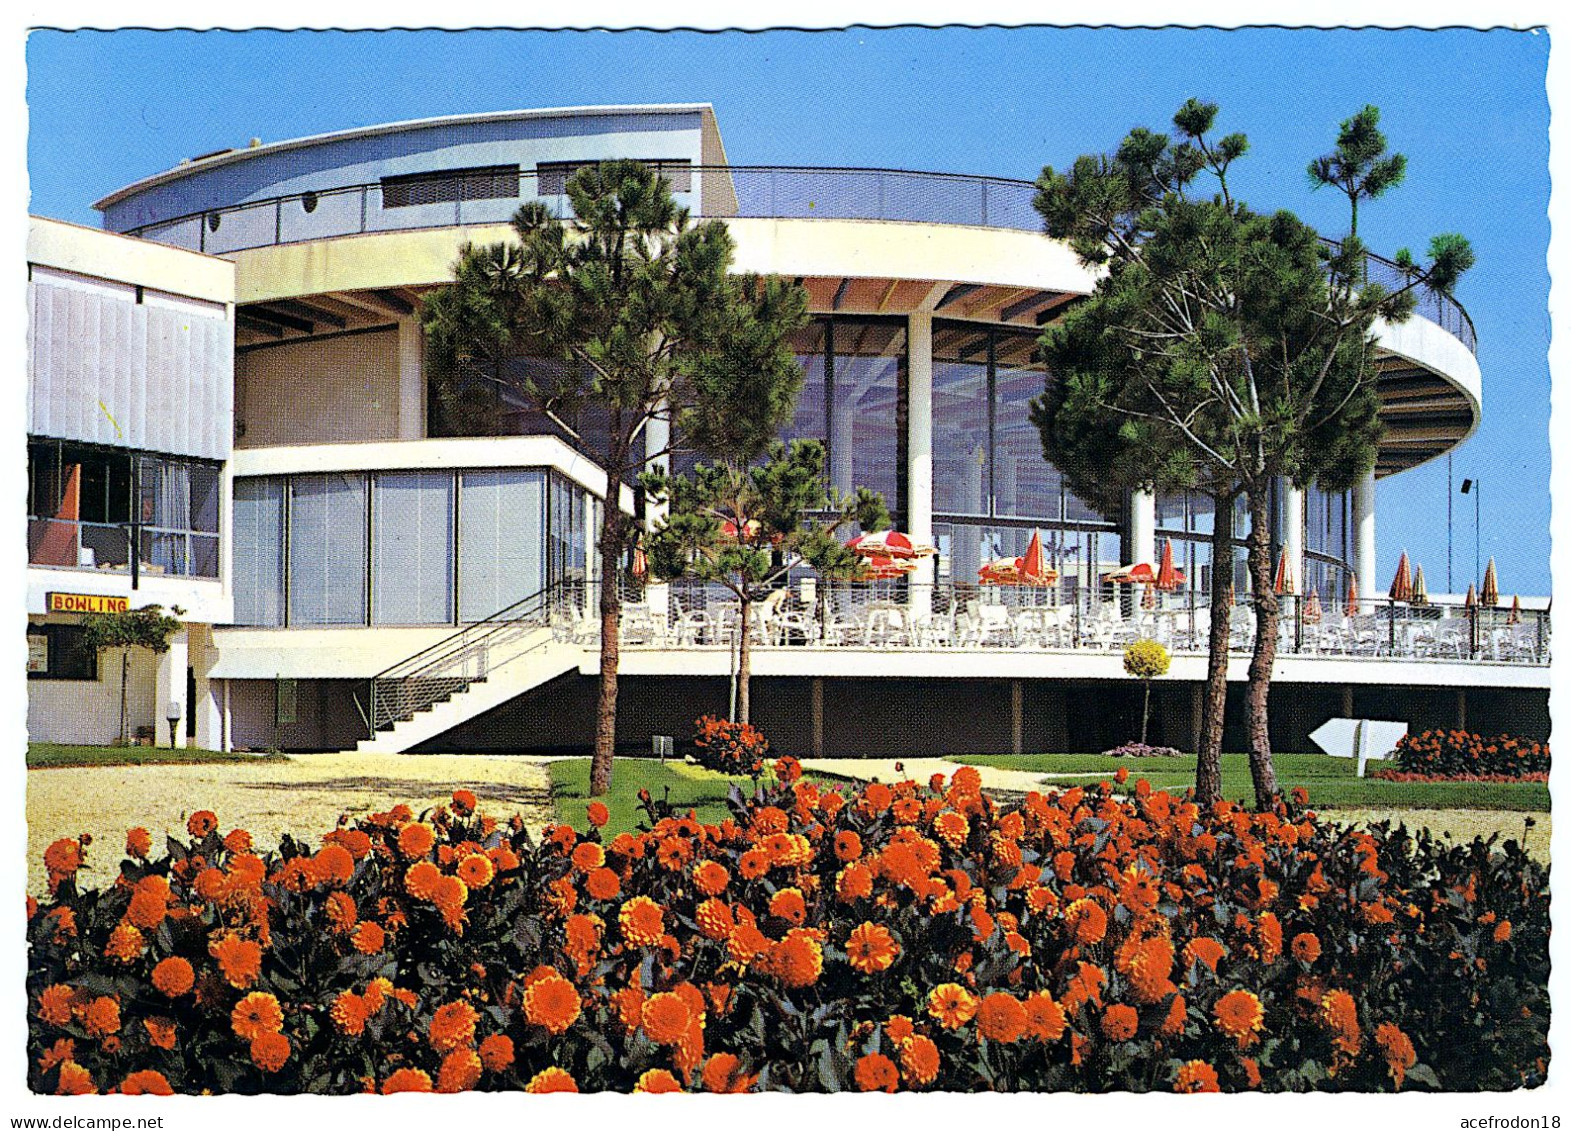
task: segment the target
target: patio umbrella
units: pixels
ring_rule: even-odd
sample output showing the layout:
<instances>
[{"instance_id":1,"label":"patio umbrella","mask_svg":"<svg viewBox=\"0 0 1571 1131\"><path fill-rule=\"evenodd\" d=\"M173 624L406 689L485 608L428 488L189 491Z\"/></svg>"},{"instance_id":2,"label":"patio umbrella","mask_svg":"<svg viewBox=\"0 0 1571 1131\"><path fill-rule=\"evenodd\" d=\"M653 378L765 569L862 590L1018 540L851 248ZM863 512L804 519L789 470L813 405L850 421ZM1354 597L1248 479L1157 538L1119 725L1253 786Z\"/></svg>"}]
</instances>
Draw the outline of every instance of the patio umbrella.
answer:
<instances>
[{"instance_id":1,"label":"patio umbrella","mask_svg":"<svg viewBox=\"0 0 1571 1131\"><path fill-rule=\"evenodd\" d=\"M936 552L932 546L914 542L910 535L896 530L884 530L864 533L853 538L846 545L858 554L903 559L931 556Z\"/></svg>"},{"instance_id":2,"label":"patio umbrella","mask_svg":"<svg viewBox=\"0 0 1571 1131\"><path fill-rule=\"evenodd\" d=\"M1344 615L1351 618L1359 614L1358 594L1356 576L1349 573L1348 578L1348 589L1346 602L1344 608Z\"/></svg>"},{"instance_id":3,"label":"patio umbrella","mask_svg":"<svg viewBox=\"0 0 1571 1131\"><path fill-rule=\"evenodd\" d=\"M1521 614L1522 608L1519 595L1514 596L1510 612L1507 621L1508 625L1517 625L1521 623Z\"/></svg>"},{"instance_id":4,"label":"patio umbrella","mask_svg":"<svg viewBox=\"0 0 1571 1131\"><path fill-rule=\"evenodd\" d=\"M1144 588L1142 600L1142 607L1146 609L1153 609L1157 608L1156 587L1154 584L1147 584Z\"/></svg>"},{"instance_id":5,"label":"patio umbrella","mask_svg":"<svg viewBox=\"0 0 1571 1131\"><path fill-rule=\"evenodd\" d=\"M1174 567L1172 544L1170 539L1164 541L1163 551L1155 582L1157 588L1165 592L1169 592L1177 589L1185 582L1185 572Z\"/></svg>"},{"instance_id":6,"label":"patio umbrella","mask_svg":"<svg viewBox=\"0 0 1571 1131\"><path fill-rule=\"evenodd\" d=\"M916 567L915 562L908 559L896 559L881 555L869 555L864 557L859 580L886 580L899 578L915 571Z\"/></svg>"},{"instance_id":7,"label":"patio umbrella","mask_svg":"<svg viewBox=\"0 0 1571 1131\"><path fill-rule=\"evenodd\" d=\"M1022 559L1017 557L1005 557L991 560L983 564L978 571L979 579L983 584L1015 585L1022 582Z\"/></svg>"},{"instance_id":8,"label":"patio umbrella","mask_svg":"<svg viewBox=\"0 0 1571 1131\"><path fill-rule=\"evenodd\" d=\"M1274 590L1277 595L1293 595L1295 591L1294 579L1285 546L1279 558L1274 583Z\"/></svg>"},{"instance_id":9,"label":"patio umbrella","mask_svg":"<svg viewBox=\"0 0 1571 1131\"><path fill-rule=\"evenodd\" d=\"M646 578L648 573L647 556L642 546L635 548L632 556L631 571L633 576L640 581Z\"/></svg>"},{"instance_id":10,"label":"patio umbrella","mask_svg":"<svg viewBox=\"0 0 1571 1131\"><path fill-rule=\"evenodd\" d=\"M1491 556L1486 567L1479 598L1481 604L1486 607L1493 608L1499 605L1499 592L1494 559Z\"/></svg>"},{"instance_id":11,"label":"patio umbrella","mask_svg":"<svg viewBox=\"0 0 1571 1131\"><path fill-rule=\"evenodd\" d=\"M1389 598L1394 602L1403 602L1410 601L1412 596L1412 583L1411 570L1407 554L1404 550L1400 557L1396 574L1389 591Z\"/></svg>"},{"instance_id":12,"label":"patio umbrella","mask_svg":"<svg viewBox=\"0 0 1571 1131\"><path fill-rule=\"evenodd\" d=\"M1317 624L1323 619L1323 611L1317 587L1312 587L1311 592L1307 600L1303 615L1304 623Z\"/></svg>"},{"instance_id":13,"label":"patio umbrella","mask_svg":"<svg viewBox=\"0 0 1571 1131\"><path fill-rule=\"evenodd\" d=\"M1427 605L1429 601L1427 591L1427 587L1423 569L1421 565L1416 568L1411 603L1416 606L1422 606Z\"/></svg>"},{"instance_id":14,"label":"patio umbrella","mask_svg":"<svg viewBox=\"0 0 1571 1131\"><path fill-rule=\"evenodd\" d=\"M1475 586L1470 584L1465 597L1464 607L1470 615L1477 608L1477 596Z\"/></svg>"},{"instance_id":15,"label":"patio umbrella","mask_svg":"<svg viewBox=\"0 0 1571 1131\"><path fill-rule=\"evenodd\" d=\"M1140 584L1155 584L1157 577L1156 570L1148 563L1143 562L1124 566L1103 576L1104 582L1127 584L1135 583Z\"/></svg>"}]
</instances>

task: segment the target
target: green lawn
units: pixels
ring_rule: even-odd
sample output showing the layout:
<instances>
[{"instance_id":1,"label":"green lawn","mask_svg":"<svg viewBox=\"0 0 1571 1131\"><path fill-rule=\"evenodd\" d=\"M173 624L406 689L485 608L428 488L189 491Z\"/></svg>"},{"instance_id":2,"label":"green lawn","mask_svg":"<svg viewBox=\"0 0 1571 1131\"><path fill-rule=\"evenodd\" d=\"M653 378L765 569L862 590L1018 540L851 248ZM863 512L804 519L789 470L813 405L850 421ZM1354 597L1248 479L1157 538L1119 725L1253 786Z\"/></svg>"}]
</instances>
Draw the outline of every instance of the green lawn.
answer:
<instances>
[{"instance_id":1,"label":"green lawn","mask_svg":"<svg viewBox=\"0 0 1571 1131\"><path fill-rule=\"evenodd\" d=\"M717 823L729 815L725 801L730 784L736 783L746 794L752 790L750 778L726 776L678 761L662 763L654 759L620 757L615 760L611 792L601 798L611 812L605 835L635 830L646 817L637 800L638 790L647 788L658 801L669 786L669 798L681 814L693 808L702 822ZM586 758L549 762L553 802L557 820L578 828L586 828L590 761ZM811 779L827 784L844 781L831 776L805 775Z\"/></svg>"},{"instance_id":2,"label":"green lawn","mask_svg":"<svg viewBox=\"0 0 1571 1131\"><path fill-rule=\"evenodd\" d=\"M42 743L28 743L27 768L211 763L246 762L261 760L287 760L283 754L258 755L243 753L227 753L205 749L132 746L83 746Z\"/></svg>"},{"instance_id":3,"label":"green lawn","mask_svg":"<svg viewBox=\"0 0 1571 1131\"><path fill-rule=\"evenodd\" d=\"M1353 761L1312 754L1279 754L1273 759L1281 788L1306 787L1312 805L1318 808L1465 808L1522 811L1549 811L1550 805L1547 784L1530 782L1507 784L1458 782L1406 783L1357 778ZM1120 759L1097 755L1064 754L1060 755L982 755L958 757L958 761L1048 774L1115 773L1121 766L1128 769L1132 780L1145 777L1154 788L1178 792L1194 784L1195 757L1136 759ZM1229 799L1252 800L1253 792L1246 754L1222 755L1223 795ZM1076 778L1063 778L1062 785L1076 785ZM1081 784L1095 779L1078 779Z\"/></svg>"}]
</instances>

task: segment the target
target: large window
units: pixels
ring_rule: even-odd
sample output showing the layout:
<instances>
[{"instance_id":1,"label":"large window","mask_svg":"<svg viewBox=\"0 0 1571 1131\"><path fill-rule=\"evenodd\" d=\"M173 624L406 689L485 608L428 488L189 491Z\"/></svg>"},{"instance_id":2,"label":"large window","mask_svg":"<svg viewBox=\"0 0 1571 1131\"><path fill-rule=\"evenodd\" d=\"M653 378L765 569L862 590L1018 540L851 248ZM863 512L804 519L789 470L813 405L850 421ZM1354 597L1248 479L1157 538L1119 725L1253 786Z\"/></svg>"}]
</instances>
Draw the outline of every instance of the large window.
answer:
<instances>
[{"instance_id":1,"label":"large window","mask_svg":"<svg viewBox=\"0 0 1571 1131\"><path fill-rule=\"evenodd\" d=\"M95 650L86 643L83 625L77 624L29 624L27 628L27 643L28 649L27 672L29 679L93 681L97 679L97 655Z\"/></svg>"},{"instance_id":2,"label":"large window","mask_svg":"<svg viewBox=\"0 0 1571 1131\"><path fill-rule=\"evenodd\" d=\"M133 541L138 547L137 565L141 573L216 578L219 574L219 534L222 477L218 463L48 440L34 440L28 446L29 561L31 565L100 570L129 571Z\"/></svg>"},{"instance_id":3,"label":"large window","mask_svg":"<svg viewBox=\"0 0 1571 1131\"><path fill-rule=\"evenodd\" d=\"M521 470L466 471L460 475L459 557L463 566L459 581L459 619L466 622L482 620L543 588L545 581L545 477L541 472Z\"/></svg>"},{"instance_id":4,"label":"large window","mask_svg":"<svg viewBox=\"0 0 1571 1131\"><path fill-rule=\"evenodd\" d=\"M393 208L470 200L513 198L519 195L520 169L515 165L462 169L388 177L381 180L383 208Z\"/></svg>"},{"instance_id":5,"label":"large window","mask_svg":"<svg viewBox=\"0 0 1571 1131\"><path fill-rule=\"evenodd\" d=\"M453 475L448 472L385 473L376 477L373 510L372 553L372 622L382 624L416 624L449 623L453 618L454 585L453 570Z\"/></svg>"},{"instance_id":6,"label":"large window","mask_svg":"<svg viewBox=\"0 0 1571 1131\"><path fill-rule=\"evenodd\" d=\"M235 623L259 626L279 626L284 624L285 532L285 512L286 486L282 480L240 479L234 485L233 559Z\"/></svg>"},{"instance_id":7,"label":"large window","mask_svg":"<svg viewBox=\"0 0 1571 1131\"><path fill-rule=\"evenodd\" d=\"M297 477L292 481L289 546L289 623L296 625L364 624L366 613L366 479L359 475L333 474Z\"/></svg>"}]
</instances>

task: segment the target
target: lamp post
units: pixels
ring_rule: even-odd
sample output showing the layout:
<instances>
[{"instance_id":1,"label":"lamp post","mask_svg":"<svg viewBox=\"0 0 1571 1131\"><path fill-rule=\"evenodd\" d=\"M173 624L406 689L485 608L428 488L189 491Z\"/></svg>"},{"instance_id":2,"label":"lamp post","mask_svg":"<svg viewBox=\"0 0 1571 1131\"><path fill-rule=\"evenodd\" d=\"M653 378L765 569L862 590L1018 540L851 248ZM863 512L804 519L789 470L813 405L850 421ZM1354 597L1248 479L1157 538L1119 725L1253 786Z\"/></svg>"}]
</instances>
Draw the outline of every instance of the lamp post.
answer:
<instances>
[{"instance_id":1,"label":"lamp post","mask_svg":"<svg viewBox=\"0 0 1571 1131\"><path fill-rule=\"evenodd\" d=\"M1481 479L1464 478L1460 490L1463 495L1472 494L1475 504L1475 583L1481 579L1480 560Z\"/></svg>"}]
</instances>

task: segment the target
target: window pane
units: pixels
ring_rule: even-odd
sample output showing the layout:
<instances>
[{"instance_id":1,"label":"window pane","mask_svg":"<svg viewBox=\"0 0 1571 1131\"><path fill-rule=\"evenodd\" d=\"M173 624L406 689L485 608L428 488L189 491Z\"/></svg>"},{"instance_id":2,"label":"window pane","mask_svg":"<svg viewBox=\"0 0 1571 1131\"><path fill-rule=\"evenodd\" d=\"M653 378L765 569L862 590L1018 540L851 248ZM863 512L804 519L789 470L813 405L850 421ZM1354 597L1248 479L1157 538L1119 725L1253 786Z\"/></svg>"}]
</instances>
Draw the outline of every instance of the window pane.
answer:
<instances>
[{"instance_id":1,"label":"window pane","mask_svg":"<svg viewBox=\"0 0 1571 1131\"><path fill-rule=\"evenodd\" d=\"M1004 516L1057 520L1063 513L1062 474L1043 457L1040 432L1030 419L1030 403L1044 393L1045 371L1037 361L1035 336L1003 333L998 334L995 403L996 468L994 473L995 513Z\"/></svg>"},{"instance_id":2,"label":"window pane","mask_svg":"<svg viewBox=\"0 0 1571 1131\"><path fill-rule=\"evenodd\" d=\"M334 475L300 477L294 481L291 509L289 616L291 624L363 624L365 620L366 546L366 483L362 476Z\"/></svg>"},{"instance_id":3,"label":"window pane","mask_svg":"<svg viewBox=\"0 0 1571 1131\"><path fill-rule=\"evenodd\" d=\"M468 623L484 619L544 588L545 556L544 506L546 476L536 471L497 470L460 473L459 620Z\"/></svg>"},{"instance_id":4,"label":"window pane","mask_svg":"<svg viewBox=\"0 0 1571 1131\"><path fill-rule=\"evenodd\" d=\"M933 462L934 508L937 512L983 516L989 513L988 500L992 470L989 450L988 331L960 324L935 324L933 339Z\"/></svg>"},{"instance_id":5,"label":"window pane","mask_svg":"<svg viewBox=\"0 0 1571 1131\"><path fill-rule=\"evenodd\" d=\"M277 627L283 624L284 511L284 486L282 481L263 479L238 479L234 485L233 557L235 624ZM213 545L213 571L216 576L216 539Z\"/></svg>"},{"instance_id":6,"label":"window pane","mask_svg":"<svg viewBox=\"0 0 1571 1131\"><path fill-rule=\"evenodd\" d=\"M832 484L845 493L864 486L880 494L897 525L904 521L899 487L904 479L901 457L904 451L900 398L904 381L906 334L903 322L836 321L834 325L834 379L831 393L830 436Z\"/></svg>"},{"instance_id":7,"label":"window pane","mask_svg":"<svg viewBox=\"0 0 1571 1131\"><path fill-rule=\"evenodd\" d=\"M444 472L383 473L377 477L374 503L372 609L373 622L386 624L414 624L451 623L453 616L452 556L453 475Z\"/></svg>"}]
</instances>

